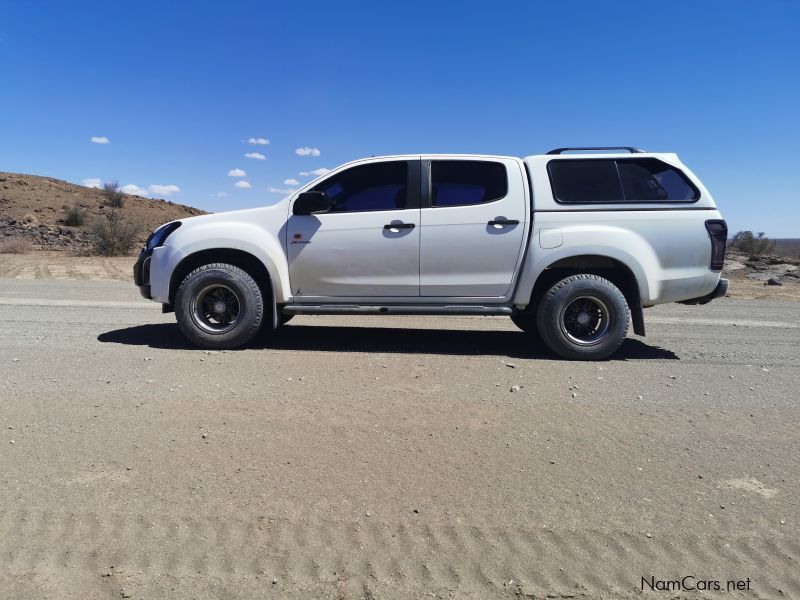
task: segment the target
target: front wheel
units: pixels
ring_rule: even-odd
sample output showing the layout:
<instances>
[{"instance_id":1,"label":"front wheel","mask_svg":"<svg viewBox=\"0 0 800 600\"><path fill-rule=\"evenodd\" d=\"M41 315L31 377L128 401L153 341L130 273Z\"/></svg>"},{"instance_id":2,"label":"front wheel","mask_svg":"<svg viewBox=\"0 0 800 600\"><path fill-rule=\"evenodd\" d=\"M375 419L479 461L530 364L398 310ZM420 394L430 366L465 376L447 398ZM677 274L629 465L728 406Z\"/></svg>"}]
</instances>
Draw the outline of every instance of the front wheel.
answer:
<instances>
[{"instance_id":1,"label":"front wheel","mask_svg":"<svg viewBox=\"0 0 800 600\"><path fill-rule=\"evenodd\" d=\"M607 279L592 274L578 274L563 279L550 288L540 301L537 312L537 324L542 339L551 350L564 358L580 360L603 360L618 349L626 336L629 320L629 313L626 300L620 289Z\"/></svg>"},{"instance_id":2,"label":"front wheel","mask_svg":"<svg viewBox=\"0 0 800 600\"><path fill-rule=\"evenodd\" d=\"M261 291L258 285L246 271L233 265L221 263L202 265L187 275L178 288L175 299L175 313L180 330L189 341L202 348L229 349L238 347L250 341L261 328L264 311L264 304Z\"/></svg>"}]
</instances>

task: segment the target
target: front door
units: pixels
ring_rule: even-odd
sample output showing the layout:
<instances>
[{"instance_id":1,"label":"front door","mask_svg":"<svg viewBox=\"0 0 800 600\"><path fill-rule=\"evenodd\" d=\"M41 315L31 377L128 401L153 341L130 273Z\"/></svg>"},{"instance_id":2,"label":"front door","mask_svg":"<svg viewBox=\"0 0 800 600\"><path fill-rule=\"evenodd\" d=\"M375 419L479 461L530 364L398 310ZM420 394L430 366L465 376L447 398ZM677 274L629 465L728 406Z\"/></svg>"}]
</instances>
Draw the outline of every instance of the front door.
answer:
<instances>
[{"instance_id":1,"label":"front door","mask_svg":"<svg viewBox=\"0 0 800 600\"><path fill-rule=\"evenodd\" d=\"M287 225L287 249L291 290L296 302L311 302L336 298L353 298L402 297L419 295L420 193L420 160L386 160L352 167L332 175L313 187L312 191L323 191L335 203L330 212L312 215L290 215Z\"/></svg>"},{"instance_id":2,"label":"front door","mask_svg":"<svg viewBox=\"0 0 800 600\"><path fill-rule=\"evenodd\" d=\"M423 181L427 188L423 201L420 276L420 295L424 297L462 297L503 298L510 294L514 275L520 265L526 226L526 195L523 182L525 175L518 162L510 159L441 159L423 160L425 174Z\"/></svg>"}]
</instances>

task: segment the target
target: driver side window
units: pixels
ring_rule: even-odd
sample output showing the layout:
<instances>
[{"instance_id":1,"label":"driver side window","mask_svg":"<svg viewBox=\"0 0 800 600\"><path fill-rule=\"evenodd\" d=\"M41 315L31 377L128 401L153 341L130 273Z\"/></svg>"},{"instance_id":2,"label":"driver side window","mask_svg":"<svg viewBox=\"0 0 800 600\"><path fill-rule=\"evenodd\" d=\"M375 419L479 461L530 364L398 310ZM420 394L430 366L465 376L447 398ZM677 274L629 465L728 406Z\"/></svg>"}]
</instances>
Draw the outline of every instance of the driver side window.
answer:
<instances>
[{"instance_id":1,"label":"driver side window","mask_svg":"<svg viewBox=\"0 0 800 600\"><path fill-rule=\"evenodd\" d=\"M404 161L391 161L353 167L322 182L313 188L313 191L322 191L335 203L330 213L396 210L406 208L408 177L408 163Z\"/></svg>"}]
</instances>

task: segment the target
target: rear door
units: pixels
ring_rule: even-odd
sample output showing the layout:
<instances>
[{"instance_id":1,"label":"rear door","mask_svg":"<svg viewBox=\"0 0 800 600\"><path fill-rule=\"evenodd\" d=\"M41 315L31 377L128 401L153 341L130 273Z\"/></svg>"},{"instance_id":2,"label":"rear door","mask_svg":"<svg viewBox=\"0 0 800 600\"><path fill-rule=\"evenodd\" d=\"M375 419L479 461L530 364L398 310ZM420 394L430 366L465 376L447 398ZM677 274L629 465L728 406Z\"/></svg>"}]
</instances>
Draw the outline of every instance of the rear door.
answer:
<instances>
[{"instance_id":1,"label":"rear door","mask_svg":"<svg viewBox=\"0 0 800 600\"><path fill-rule=\"evenodd\" d=\"M518 162L512 159L490 158L427 159L422 157L423 187L421 217L422 228L420 244L420 295L424 297L478 297L501 298L508 295L520 260L527 225L526 194L522 170Z\"/></svg>"}]
</instances>

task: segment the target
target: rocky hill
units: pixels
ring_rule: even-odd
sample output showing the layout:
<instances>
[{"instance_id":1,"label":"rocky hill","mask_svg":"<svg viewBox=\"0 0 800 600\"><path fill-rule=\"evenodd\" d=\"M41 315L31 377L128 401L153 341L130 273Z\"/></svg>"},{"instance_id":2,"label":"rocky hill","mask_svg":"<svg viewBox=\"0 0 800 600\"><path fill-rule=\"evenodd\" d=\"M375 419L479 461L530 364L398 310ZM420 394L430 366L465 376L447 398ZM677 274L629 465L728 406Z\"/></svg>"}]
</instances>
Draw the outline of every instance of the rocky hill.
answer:
<instances>
[{"instance_id":1,"label":"rocky hill","mask_svg":"<svg viewBox=\"0 0 800 600\"><path fill-rule=\"evenodd\" d=\"M111 210L101 190L87 187L48 177L23 174L0 172L0 243L11 238L28 240L36 249L84 252L92 247L93 236L91 231L93 223ZM139 236L142 243L154 228L168 221L189 216L205 214L202 210L165 200L125 195L123 207L119 211L124 217L139 225ZM66 211L77 205L85 214L83 225L72 227L65 224Z\"/></svg>"}]
</instances>

